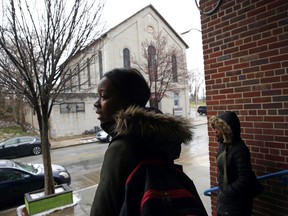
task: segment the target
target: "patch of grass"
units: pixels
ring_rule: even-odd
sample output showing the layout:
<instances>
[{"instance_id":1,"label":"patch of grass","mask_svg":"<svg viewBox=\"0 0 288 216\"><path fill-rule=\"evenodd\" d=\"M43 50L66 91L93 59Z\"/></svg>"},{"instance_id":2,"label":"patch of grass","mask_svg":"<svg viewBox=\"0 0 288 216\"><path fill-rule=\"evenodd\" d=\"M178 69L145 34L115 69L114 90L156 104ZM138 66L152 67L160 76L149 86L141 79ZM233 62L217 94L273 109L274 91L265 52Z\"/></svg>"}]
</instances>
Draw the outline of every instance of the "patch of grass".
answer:
<instances>
[{"instance_id":1,"label":"patch of grass","mask_svg":"<svg viewBox=\"0 0 288 216\"><path fill-rule=\"evenodd\" d=\"M36 133L23 131L21 127L17 126L12 126L10 127L0 128L0 142L9 138L11 138L17 136L35 135L37 135Z\"/></svg>"}]
</instances>

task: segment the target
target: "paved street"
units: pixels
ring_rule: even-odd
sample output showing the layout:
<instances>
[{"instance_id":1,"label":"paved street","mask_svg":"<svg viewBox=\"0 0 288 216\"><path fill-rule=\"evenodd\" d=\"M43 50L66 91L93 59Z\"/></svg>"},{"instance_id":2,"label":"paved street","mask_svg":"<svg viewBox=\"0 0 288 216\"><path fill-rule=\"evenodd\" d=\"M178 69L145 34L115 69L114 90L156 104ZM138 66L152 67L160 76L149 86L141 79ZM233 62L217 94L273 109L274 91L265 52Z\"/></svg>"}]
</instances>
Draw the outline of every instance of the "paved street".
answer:
<instances>
[{"instance_id":1,"label":"paved street","mask_svg":"<svg viewBox=\"0 0 288 216\"><path fill-rule=\"evenodd\" d=\"M188 145L183 145L182 149L181 156L176 162L182 165L186 173L194 182L207 211L210 216L211 214L211 210L210 198L203 195L204 190L208 189L210 186L209 168L208 145L208 137L206 120L206 116L195 116L192 120L195 125L194 134L194 140ZM62 210L51 213L48 215L55 216L85 216L89 215L90 210L92 201L97 185L93 185L79 190L74 190L74 199L75 205L72 207L66 208ZM15 216L16 209L11 209L9 210L0 212L0 215ZM69 141L64 142L63 140L61 144L60 142L51 144L56 148L61 147L56 145L69 145ZM70 141L70 146L73 142L84 143L90 143L77 139L79 140ZM84 181L82 185L87 185Z\"/></svg>"}]
</instances>

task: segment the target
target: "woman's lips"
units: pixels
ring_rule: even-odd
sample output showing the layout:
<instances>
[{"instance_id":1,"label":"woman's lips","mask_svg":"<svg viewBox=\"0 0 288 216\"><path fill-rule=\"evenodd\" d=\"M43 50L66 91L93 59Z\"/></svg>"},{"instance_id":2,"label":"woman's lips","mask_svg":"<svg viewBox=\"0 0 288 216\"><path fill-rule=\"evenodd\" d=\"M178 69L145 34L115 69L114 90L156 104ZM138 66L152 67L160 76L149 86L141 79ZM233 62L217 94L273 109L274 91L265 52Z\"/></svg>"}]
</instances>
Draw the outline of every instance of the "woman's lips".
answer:
<instances>
[{"instance_id":1,"label":"woman's lips","mask_svg":"<svg viewBox=\"0 0 288 216\"><path fill-rule=\"evenodd\" d=\"M96 111L97 116L98 115L97 119L101 120L102 118L102 116L100 112L98 111Z\"/></svg>"}]
</instances>

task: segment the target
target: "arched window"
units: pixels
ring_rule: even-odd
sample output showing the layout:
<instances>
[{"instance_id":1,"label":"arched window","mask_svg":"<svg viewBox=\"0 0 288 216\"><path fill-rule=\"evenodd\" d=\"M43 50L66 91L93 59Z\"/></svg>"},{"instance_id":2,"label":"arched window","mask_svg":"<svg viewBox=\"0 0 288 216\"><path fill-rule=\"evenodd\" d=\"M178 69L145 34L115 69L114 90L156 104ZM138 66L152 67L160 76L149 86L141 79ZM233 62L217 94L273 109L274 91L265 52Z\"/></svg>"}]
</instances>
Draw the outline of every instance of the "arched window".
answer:
<instances>
[{"instance_id":1,"label":"arched window","mask_svg":"<svg viewBox=\"0 0 288 216\"><path fill-rule=\"evenodd\" d=\"M78 89L81 90L81 80L80 67L79 63L78 63L76 68L78 76Z\"/></svg>"},{"instance_id":2,"label":"arched window","mask_svg":"<svg viewBox=\"0 0 288 216\"><path fill-rule=\"evenodd\" d=\"M103 63L102 56L102 52L100 49L98 53L99 63L99 70L100 80L103 76Z\"/></svg>"},{"instance_id":3,"label":"arched window","mask_svg":"<svg viewBox=\"0 0 288 216\"><path fill-rule=\"evenodd\" d=\"M148 48L148 63L149 77L151 81L156 81L157 79L157 63L156 50L154 46L150 45Z\"/></svg>"},{"instance_id":4,"label":"arched window","mask_svg":"<svg viewBox=\"0 0 288 216\"><path fill-rule=\"evenodd\" d=\"M172 57L172 68L173 82L178 82L178 78L177 67L177 60L175 54L173 54Z\"/></svg>"},{"instance_id":5,"label":"arched window","mask_svg":"<svg viewBox=\"0 0 288 216\"><path fill-rule=\"evenodd\" d=\"M88 87L91 87L91 77L90 64L90 60L91 59L87 58L87 75L88 83Z\"/></svg>"},{"instance_id":6,"label":"arched window","mask_svg":"<svg viewBox=\"0 0 288 216\"><path fill-rule=\"evenodd\" d=\"M130 68L130 52L128 48L125 48L123 51L123 56L124 68Z\"/></svg>"},{"instance_id":7,"label":"arched window","mask_svg":"<svg viewBox=\"0 0 288 216\"><path fill-rule=\"evenodd\" d=\"M179 93L177 92L173 92L174 100L174 106L176 107L180 105L179 102Z\"/></svg>"}]
</instances>

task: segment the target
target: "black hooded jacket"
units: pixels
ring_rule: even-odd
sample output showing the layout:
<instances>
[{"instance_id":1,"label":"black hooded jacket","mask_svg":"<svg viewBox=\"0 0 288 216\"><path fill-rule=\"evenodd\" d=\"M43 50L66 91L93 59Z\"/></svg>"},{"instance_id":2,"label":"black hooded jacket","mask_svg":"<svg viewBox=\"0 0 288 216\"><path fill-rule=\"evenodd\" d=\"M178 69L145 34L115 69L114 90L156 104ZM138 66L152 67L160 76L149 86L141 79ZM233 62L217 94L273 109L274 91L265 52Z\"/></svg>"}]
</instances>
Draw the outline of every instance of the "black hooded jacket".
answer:
<instances>
[{"instance_id":1,"label":"black hooded jacket","mask_svg":"<svg viewBox=\"0 0 288 216\"><path fill-rule=\"evenodd\" d=\"M241 138L240 133L241 131L240 122L237 116L234 112L225 112L217 117L213 117L209 120L213 127L221 131L223 135L222 139L218 140L219 146L217 154L218 178L219 191L217 203L217 211L218 215L230 215L237 216L235 215L247 216L252 214L253 188L254 187L256 178L251 166L249 149ZM226 188L224 181L225 171L224 171L225 157L222 153L226 147L226 163L227 183Z\"/></svg>"},{"instance_id":2,"label":"black hooded jacket","mask_svg":"<svg viewBox=\"0 0 288 216\"><path fill-rule=\"evenodd\" d=\"M164 114L138 107L129 107L128 109L121 111L117 114L115 122L106 123L100 126L113 137L105 154L100 176L100 180L91 209L91 216L114 216L119 215L124 199L125 182L128 176L141 160L145 158L160 158L172 161L179 158L181 150L181 144L190 142L192 139L191 124L189 120L182 118Z\"/></svg>"}]
</instances>

